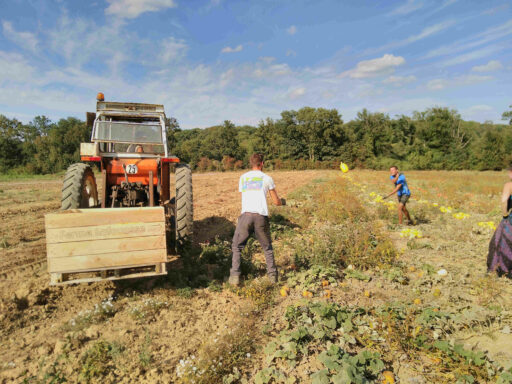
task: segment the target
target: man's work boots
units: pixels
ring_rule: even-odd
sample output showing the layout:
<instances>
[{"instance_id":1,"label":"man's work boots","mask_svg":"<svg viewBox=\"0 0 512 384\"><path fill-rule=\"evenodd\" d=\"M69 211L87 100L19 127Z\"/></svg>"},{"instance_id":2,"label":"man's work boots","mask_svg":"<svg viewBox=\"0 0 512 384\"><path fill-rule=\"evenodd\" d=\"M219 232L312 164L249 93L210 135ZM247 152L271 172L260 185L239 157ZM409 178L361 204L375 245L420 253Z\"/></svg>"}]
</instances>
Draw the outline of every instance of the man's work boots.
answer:
<instances>
[{"instance_id":1,"label":"man's work boots","mask_svg":"<svg viewBox=\"0 0 512 384\"><path fill-rule=\"evenodd\" d=\"M235 286L240 286L240 276L230 275L228 282L230 285ZM276 274L270 274L272 275L268 275L268 277L269 281L273 284L277 284L278 282L278 275Z\"/></svg>"},{"instance_id":2,"label":"man's work boots","mask_svg":"<svg viewBox=\"0 0 512 384\"><path fill-rule=\"evenodd\" d=\"M231 285L235 286L239 286L240 284L240 276L230 275L228 282Z\"/></svg>"},{"instance_id":3,"label":"man's work boots","mask_svg":"<svg viewBox=\"0 0 512 384\"><path fill-rule=\"evenodd\" d=\"M277 284L278 282L278 275L276 274L269 274L268 277L269 281L273 284Z\"/></svg>"}]
</instances>

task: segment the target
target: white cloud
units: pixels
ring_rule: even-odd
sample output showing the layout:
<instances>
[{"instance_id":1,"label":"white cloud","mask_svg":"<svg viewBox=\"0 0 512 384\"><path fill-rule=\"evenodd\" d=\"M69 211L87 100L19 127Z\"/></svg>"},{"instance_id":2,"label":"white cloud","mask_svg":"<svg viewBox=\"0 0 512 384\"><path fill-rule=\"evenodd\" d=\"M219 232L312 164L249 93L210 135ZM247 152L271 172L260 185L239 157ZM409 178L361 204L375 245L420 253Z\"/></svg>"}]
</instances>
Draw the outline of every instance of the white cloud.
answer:
<instances>
[{"instance_id":1,"label":"white cloud","mask_svg":"<svg viewBox=\"0 0 512 384\"><path fill-rule=\"evenodd\" d=\"M376 48L372 48L365 51L366 54L390 50L405 46L419 41L441 32L457 23L453 20L448 20L423 28L418 34L412 35L402 40L394 41L388 43Z\"/></svg>"},{"instance_id":2,"label":"white cloud","mask_svg":"<svg viewBox=\"0 0 512 384\"><path fill-rule=\"evenodd\" d=\"M475 60L486 57L498 51L504 49L499 46L490 46L488 47L466 53L461 55L456 56L450 59L448 59L440 63L440 66L444 67L456 65Z\"/></svg>"},{"instance_id":3,"label":"white cloud","mask_svg":"<svg viewBox=\"0 0 512 384\"><path fill-rule=\"evenodd\" d=\"M126 21L117 19L105 24L97 24L93 20L78 18L71 18L65 11L57 21L55 26L46 32L47 39L43 42L52 52L58 56L60 63L60 67L72 67L81 68L90 63L103 63L99 72L104 72L106 67L111 70L112 75L120 74L128 62L153 69L156 67L176 62L186 56L188 49L186 41L171 36L158 41L141 38L135 31L128 27Z\"/></svg>"},{"instance_id":4,"label":"white cloud","mask_svg":"<svg viewBox=\"0 0 512 384\"><path fill-rule=\"evenodd\" d=\"M499 120L500 115L496 112L494 108L488 105L483 104L479 105L474 105L462 110L461 114L463 118L472 120L481 121L491 120L492 121Z\"/></svg>"},{"instance_id":5,"label":"white cloud","mask_svg":"<svg viewBox=\"0 0 512 384\"><path fill-rule=\"evenodd\" d=\"M507 10L509 8L509 4L502 4L502 5L491 8L483 12L483 14L492 15L499 12Z\"/></svg>"},{"instance_id":6,"label":"white cloud","mask_svg":"<svg viewBox=\"0 0 512 384\"><path fill-rule=\"evenodd\" d=\"M0 51L0 85L5 82L21 82L32 77L36 71L25 59L22 55L15 53L11 53Z\"/></svg>"},{"instance_id":7,"label":"white cloud","mask_svg":"<svg viewBox=\"0 0 512 384\"><path fill-rule=\"evenodd\" d=\"M306 91L307 90L303 87L302 87L291 90L288 94L288 97L291 99L296 99L301 97L305 95Z\"/></svg>"},{"instance_id":8,"label":"white cloud","mask_svg":"<svg viewBox=\"0 0 512 384\"><path fill-rule=\"evenodd\" d=\"M176 61L183 58L186 54L188 47L184 40L173 38L175 37L170 37L162 41L162 50L160 56L163 63L168 63Z\"/></svg>"},{"instance_id":9,"label":"white cloud","mask_svg":"<svg viewBox=\"0 0 512 384\"><path fill-rule=\"evenodd\" d=\"M147 39L138 34L125 19L111 18L112 23L100 23L90 19L72 17L65 14L39 38L38 52L48 51L55 59L50 62L25 52L25 56L0 51L0 110L27 120L26 116L45 114L54 119L72 115L83 119L83 111L94 109L94 94L103 90L108 100L160 103L187 128L217 124L227 117L238 123L257 124L260 119L268 116L277 118L282 110L298 109L305 105L323 106L327 108L339 108L345 119L350 119L363 106L373 110L393 104L392 113L406 113L404 105L416 95L425 93L425 88L409 87L405 90L399 86L414 81L413 76L403 74L398 68L405 63L405 58L381 52L368 57L373 59L353 64L345 74L339 75L339 57L307 66L291 65L292 59L284 60L271 57L261 57L254 61L238 60L234 62L218 60L198 65L187 59L188 42L175 37L169 37L156 41ZM228 52L240 52L246 46L230 46ZM133 76L132 65L138 67L137 76ZM435 105L437 98L433 102L425 103L425 107Z\"/></svg>"},{"instance_id":10,"label":"white cloud","mask_svg":"<svg viewBox=\"0 0 512 384\"><path fill-rule=\"evenodd\" d=\"M262 67L255 69L254 73L253 73L255 77L262 78L279 77L287 75L291 73L291 69L289 67L286 63L276 64L270 65L266 67Z\"/></svg>"},{"instance_id":11,"label":"white cloud","mask_svg":"<svg viewBox=\"0 0 512 384\"><path fill-rule=\"evenodd\" d=\"M457 2L459 0L446 0L439 6L427 12L423 12L422 15L423 18L426 19L434 14L439 12L449 6ZM434 4L434 2L430 2L429 5Z\"/></svg>"},{"instance_id":12,"label":"white cloud","mask_svg":"<svg viewBox=\"0 0 512 384\"><path fill-rule=\"evenodd\" d=\"M489 28L484 31L466 38L457 40L453 43L445 45L430 51L423 58L431 58L439 56L450 55L468 50L483 45L488 45L492 42L512 34L512 20L510 20L498 26Z\"/></svg>"},{"instance_id":13,"label":"white cloud","mask_svg":"<svg viewBox=\"0 0 512 384\"><path fill-rule=\"evenodd\" d=\"M276 60L276 58L271 56L263 56L258 59L260 60L266 63L266 64L270 64Z\"/></svg>"},{"instance_id":14,"label":"white cloud","mask_svg":"<svg viewBox=\"0 0 512 384\"><path fill-rule=\"evenodd\" d=\"M500 61L496 60L491 60L486 64L478 66L474 66L471 71L478 72L489 72L496 71L504 68Z\"/></svg>"},{"instance_id":15,"label":"white cloud","mask_svg":"<svg viewBox=\"0 0 512 384\"><path fill-rule=\"evenodd\" d=\"M448 21L441 22L437 24L424 28L419 34L411 36L408 38L404 40L404 42L411 43L428 37L454 25L456 21L450 20L446 20Z\"/></svg>"},{"instance_id":16,"label":"white cloud","mask_svg":"<svg viewBox=\"0 0 512 384\"><path fill-rule=\"evenodd\" d=\"M233 48L229 46L222 48L221 53L231 53L238 52L242 51L243 47L243 45L239 45L234 48Z\"/></svg>"},{"instance_id":17,"label":"white cloud","mask_svg":"<svg viewBox=\"0 0 512 384\"><path fill-rule=\"evenodd\" d=\"M94 108L94 100L87 101L83 96L74 94L61 90L46 90L39 88L32 87L28 85L17 85L9 88L10 92L16 95L15 99L10 95L4 94L4 92L0 92L0 104L3 104L20 108L33 110L36 108L41 108L47 116L49 111L60 111L67 115L72 111L75 113L79 111L79 115L82 119L83 113L90 108Z\"/></svg>"},{"instance_id":18,"label":"white cloud","mask_svg":"<svg viewBox=\"0 0 512 384\"><path fill-rule=\"evenodd\" d=\"M286 30L289 35L295 35L297 32L297 27L294 25L292 25Z\"/></svg>"},{"instance_id":19,"label":"white cloud","mask_svg":"<svg viewBox=\"0 0 512 384\"><path fill-rule=\"evenodd\" d=\"M420 1L412 0L407 0L406 3L405 3L391 11L389 15L406 15L418 10L422 8L424 4Z\"/></svg>"},{"instance_id":20,"label":"white cloud","mask_svg":"<svg viewBox=\"0 0 512 384\"><path fill-rule=\"evenodd\" d=\"M220 79L220 87L223 88L235 80L236 76L235 77L235 72L233 68L231 68L221 74Z\"/></svg>"},{"instance_id":21,"label":"white cloud","mask_svg":"<svg viewBox=\"0 0 512 384\"><path fill-rule=\"evenodd\" d=\"M382 95L384 91L382 89L376 88L371 84L364 84L356 93L357 97L360 99L364 99L373 98L377 96Z\"/></svg>"},{"instance_id":22,"label":"white cloud","mask_svg":"<svg viewBox=\"0 0 512 384\"><path fill-rule=\"evenodd\" d=\"M390 84L395 86L400 87L406 84L416 81L416 77L413 75L409 75L411 76L390 76L383 80L382 82L386 84Z\"/></svg>"},{"instance_id":23,"label":"white cloud","mask_svg":"<svg viewBox=\"0 0 512 384\"><path fill-rule=\"evenodd\" d=\"M482 82L488 81L493 79L493 77L492 76L472 75L467 75L456 78L456 80L462 85L470 85Z\"/></svg>"},{"instance_id":24,"label":"white cloud","mask_svg":"<svg viewBox=\"0 0 512 384\"><path fill-rule=\"evenodd\" d=\"M108 0L109 6L105 10L106 15L114 15L123 18L133 19L146 12L153 12L168 8L176 7L176 4L174 0Z\"/></svg>"},{"instance_id":25,"label":"white cloud","mask_svg":"<svg viewBox=\"0 0 512 384\"><path fill-rule=\"evenodd\" d=\"M436 12L445 8L457 2L459 0L446 0L440 7L436 8Z\"/></svg>"},{"instance_id":26,"label":"white cloud","mask_svg":"<svg viewBox=\"0 0 512 384\"><path fill-rule=\"evenodd\" d=\"M464 112L468 113L472 113L486 111L492 111L493 109L494 108L488 105L474 105L464 110Z\"/></svg>"},{"instance_id":27,"label":"white cloud","mask_svg":"<svg viewBox=\"0 0 512 384\"><path fill-rule=\"evenodd\" d=\"M359 108L372 108L369 110L376 110L380 112L387 113L391 115L398 115L405 114L410 115L414 111L421 111L433 106L447 106L447 103L437 98L426 98L424 97L420 98L411 98L396 100L387 100L381 101L377 104L373 105L369 105L366 103Z\"/></svg>"},{"instance_id":28,"label":"white cloud","mask_svg":"<svg viewBox=\"0 0 512 384\"><path fill-rule=\"evenodd\" d=\"M427 84L427 88L430 90L441 90L447 87L448 85L448 80L444 79L432 79L434 80L430 80Z\"/></svg>"},{"instance_id":29,"label":"white cloud","mask_svg":"<svg viewBox=\"0 0 512 384\"><path fill-rule=\"evenodd\" d=\"M124 29L124 22L117 21L103 25L98 25L94 21L82 19L72 19L65 12L58 20L55 26L47 32L46 45L57 55L65 59L61 66L71 66L80 67L92 61L96 63L101 60L106 63L111 70L117 71L124 61L128 60L140 63L153 55L157 55L161 52L147 51L159 47L141 40L135 33Z\"/></svg>"},{"instance_id":30,"label":"white cloud","mask_svg":"<svg viewBox=\"0 0 512 384\"><path fill-rule=\"evenodd\" d=\"M444 78L430 80L427 84L428 89L433 91L444 90L442 89L458 86L465 86L487 81L494 79L492 76L488 76L476 75L470 74L448 79Z\"/></svg>"},{"instance_id":31,"label":"white cloud","mask_svg":"<svg viewBox=\"0 0 512 384\"><path fill-rule=\"evenodd\" d=\"M354 69L344 72L341 75L342 77L347 76L354 78L364 78L380 76L386 75L390 74L394 72L395 67L405 64L405 59L400 56L395 56L391 54L386 54L379 58L359 62Z\"/></svg>"},{"instance_id":32,"label":"white cloud","mask_svg":"<svg viewBox=\"0 0 512 384\"><path fill-rule=\"evenodd\" d=\"M21 47L29 50L33 52L37 52L38 40L35 34L30 32L26 32L16 31L12 25L12 23L7 21L2 22L3 33L6 38L12 41Z\"/></svg>"}]
</instances>

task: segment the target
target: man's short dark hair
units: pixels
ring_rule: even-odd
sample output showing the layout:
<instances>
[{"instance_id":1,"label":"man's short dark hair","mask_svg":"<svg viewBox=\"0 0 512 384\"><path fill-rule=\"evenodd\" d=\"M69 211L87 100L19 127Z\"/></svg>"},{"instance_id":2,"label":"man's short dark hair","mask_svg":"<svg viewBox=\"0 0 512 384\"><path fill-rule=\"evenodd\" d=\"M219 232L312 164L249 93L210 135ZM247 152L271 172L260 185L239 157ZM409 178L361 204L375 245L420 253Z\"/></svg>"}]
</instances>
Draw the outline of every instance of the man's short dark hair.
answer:
<instances>
[{"instance_id":1,"label":"man's short dark hair","mask_svg":"<svg viewBox=\"0 0 512 384\"><path fill-rule=\"evenodd\" d=\"M263 155L259 153L254 153L250 158L250 163L251 167L260 167L263 162Z\"/></svg>"},{"instance_id":2,"label":"man's short dark hair","mask_svg":"<svg viewBox=\"0 0 512 384\"><path fill-rule=\"evenodd\" d=\"M389 168L395 168L397 171L398 169L399 168L395 165L394 165Z\"/></svg>"}]
</instances>

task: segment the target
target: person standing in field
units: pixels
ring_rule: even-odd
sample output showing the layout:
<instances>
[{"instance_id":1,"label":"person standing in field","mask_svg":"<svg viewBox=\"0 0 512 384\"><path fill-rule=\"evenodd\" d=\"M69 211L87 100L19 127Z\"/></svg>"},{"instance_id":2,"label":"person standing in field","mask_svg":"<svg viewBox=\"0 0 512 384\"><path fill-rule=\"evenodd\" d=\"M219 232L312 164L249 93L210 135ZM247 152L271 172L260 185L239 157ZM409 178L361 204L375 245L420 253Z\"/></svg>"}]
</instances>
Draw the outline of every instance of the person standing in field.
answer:
<instances>
[{"instance_id":1,"label":"person standing in field","mask_svg":"<svg viewBox=\"0 0 512 384\"><path fill-rule=\"evenodd\" d=\"M510 278L512 278L512 219L511 215L512 207L512 165L508 169L508 176L511 181L505 183L502 194L501 203L502 219L491 240L489 246L489 251L487 261L487 266L488 272L495 272L499 275L505 275Z\"/></svg>"},{"instance_id":2,"label":"person standing in field","mask_svg":"<svg viewBox=\"0 0 512 384\"><path fill-rule=\"evenodd\" d=\"M238 219L237 225L232 243L232 266L230 272L229 283L233 285L239 285L241 272L241 254L245 246L250 235L254 233L262 248L265 256L268 276L271 282L278 283L278 272L275 263L270 233L269 213L267 203L267 194L269 194L274 204L278 206L285 204L285 200L279 198L275 186L273 179L269 176L262 172L263 166L263 155L259 154L253 154L250 159L251 171L247 172L240 177L239 184L239 191L242 195L242 206L241 215Z\"/></svg>"},{"instance_id":3,"label":"person standing in field","mask_svg":"<svg viewBox=\"0 0 512 384\"><path fill-rule=\"evenodd\" d=\"M408 225L413 223L409 213L406 207L406 205L411 195L411 192L407 184L406 179L404 174L400 173L397 166L392 166L390 169L390 178L395 186L394 190L388 195L383 198L386 199L396 193L398 197L398 212L399 224L401 225L403 221L403 216L405 215L408 221Z\"/></svg>"}]
</instances>

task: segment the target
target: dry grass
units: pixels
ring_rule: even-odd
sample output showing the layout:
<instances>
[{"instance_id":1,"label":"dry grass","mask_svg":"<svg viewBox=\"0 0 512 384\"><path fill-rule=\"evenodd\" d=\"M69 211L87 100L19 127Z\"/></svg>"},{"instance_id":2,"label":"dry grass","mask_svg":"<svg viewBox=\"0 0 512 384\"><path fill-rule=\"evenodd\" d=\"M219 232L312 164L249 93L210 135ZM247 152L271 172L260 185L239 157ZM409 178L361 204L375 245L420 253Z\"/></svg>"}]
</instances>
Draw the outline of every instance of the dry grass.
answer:
<instances>
[{"instance_id":1,"label":"dry grass","mask_svg":"<svg viewBox=\"0 0 512 384\"><path fill-rule=\"evenodd\" d=\"M406 171L405 174L409 185L412 191L412 199L417 200L425 199L443 205L451 206L457 209L469 211L481 214L496 213L499 206L499 198L503 185L508 179L505 172L452 171ZM353 177L355 181L363 181L369 190L389 193L392 189L392 185L389 179L389 172L383 171L357 170L357 175Z\"/></svg>"}]
</instances>

